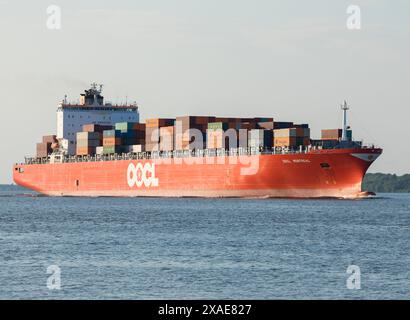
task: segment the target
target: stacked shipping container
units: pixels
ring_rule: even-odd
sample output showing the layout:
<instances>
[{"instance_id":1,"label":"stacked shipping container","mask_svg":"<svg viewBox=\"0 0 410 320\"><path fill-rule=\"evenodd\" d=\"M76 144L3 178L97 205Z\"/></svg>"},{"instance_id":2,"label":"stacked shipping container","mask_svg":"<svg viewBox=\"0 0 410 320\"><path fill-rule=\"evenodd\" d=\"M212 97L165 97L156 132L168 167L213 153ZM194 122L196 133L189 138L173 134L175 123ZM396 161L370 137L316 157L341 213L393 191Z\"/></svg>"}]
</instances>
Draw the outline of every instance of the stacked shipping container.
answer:
<instances>
[{"instance_id":1,"label":"stacked shipping container","mask_svg":"<svg viewBox=\"0 0 410 320\"><path fill-rule=\"evenodd\" d=\"M209 122L215 121L215 117L209 116L184 116L180 117L177 117L175 123L175 150L186 150L193 149L193 146L191 144L195 139L196 136L192 130L193 129L199 130L201 137L200 141L197 140L197 148L205 148L206 142L206 134Z\"/></svg>"},{"instance_id":2,"label":"stacked shipping container","mask_svg":"<svg viewBox=\"0 0 410 320\"><path fill-rule=\"evenodd\" d=\"M208 124L207 141L206 147L210 149L228 148L232 146L235 147L241 147L246 148L248 145L248 131L255 130L261 128L273 128L273 118L228 118L216 117L215 122L211 122ZM230 132L226 133L227 130L235 130L235 132ZM235 141L231 140L235 137ZM244 134L243 130L246 130Z\"/></svg>"},{"instance_id":3,"label":"stacked shipping container","mask_svg":"<svg viewBox=\"0 0 410 320\"><path fill-rule=\"evenodd\" d=\"M209 123L208 124L207 132L206 147L209 149L219 149L224 148L224 132L229 129L229 123L225 122L211 122Z\"/></svg>"},{"instance_id":4,"label":"stacked shipping container","mask_svg":"<svg viewBox=\"0 0 410 320\"><path fill-rule=\"evenodd\" d=\"M159 131L160 139L159 150L162 151L172 151L175 149L174 136L174 126L163 126L165 127L160 127Z\"/></svg>"},{"instance_id":5,"label":"stacked shipping container","mask_svg":"<svg viewBox=\"0 0 410 320\"><path fill-rule=\"evenodd\" d=\"M92 124L85 124L84 126L83 124L82 131L85 132L97 132L101 133L105 130L109 130L113 129L113 126L106 125Z\"/></svg>"},{"instance_id":6,"label":"stacked shipping container","mask_svg":"<svg viewBox=\"0 0 410 320\"><path fill-rule=\"evenodd\" d=\"M153 119L147 119L146 121L145 138L145 147L146 151L159 151L160 145L160 128L163 127L173 126L175 121L175 119L160 118L157 118Z\"/></svg>"},{"instance_id":7,"label":"stacked shipping container","mask_svg":"<svg viewBox=\"0 0 410 320\"><path fill-rule=\"evenodd\" d=\"M102 136L101 132L92 132L84 131L82 132L78 132L76 135L77 141L76 150L76 154L79 155L94 155L96 152L96 147L101 146L102 140Z\"/></svg>"},{"instance_id":8,"label":"stacked shipping container","mask_svg":"<svg viewBox=\"0 0 410 320\"><path fill-rule=\"evenodd\" d=\"M321 139L324 140L340 140L342 137L342 129L324 129L322 130L321 131Z\"/></svg>"},{"instance_id":9,"label":"stacked shipping container","mask_svg":"<svg viewBox=\"0 0 410 320\"><path fill-rule=\"evenodd\" d=\"M294 127L294 123L292 122L276 122L275 120L274 124L274 128L272 129L285 129Z\"/></svg>"},{"instance_id":10,"label":"stacked shipping container","mask_svg":"<svg viewBox=\"0 0 410 320\"><path fill-rule=\"evenodd\" d=\"M310 129L303 127L299 127L295 128L277 129L273 130L274 138L274 144L273 142L274 147L291 147L306 146L310 144Z\"/></svg>"},{"instance_id":11,"label":"stacked shipping container","mask_svg":"<svg viewBox=\"0 0 410 320\"><path fill-rule=\"evenodd\" d=\"M77 155L111 154L126 152L161 151L186 150L195 148L202 149L217 149L237 147L248 147L269 149L273 147L293 147L306 146L311 145L309 124L295 124L291 122L277 122L272 118L229 118L206 116L185 116L174 119L164 118L147 119L146 124L127 122L116 123L115 127L89 124L83 126L83 131L77 133ZM342 129L323 129L322 134L322 140L315 140L313 145L324 147L334 147L342 138ZM46 157L60 146L55 136L44 136L42 143L37 144L37 157ZM190 146L195 138L201 138L198 145ZM348 140L352 140L352 133L349 129L347 133ZM201 136L199 137L190 130L198 129ZM245 136L241 137L244 132Z\"/></svg>"},{"instance_id":12,"label":"stacked shipping container","mask_svg":"<svg viewBox=\"0 0 410 320\"><path fill-rule=\"evenodd\" d=\"M342 129L324 129L322 130L321 131L321 139L324 140L335 140L340 141L342 137L343 131ZM352 139L352 130L346 130L347 140L351 141Z\"/></svg>"},{"instance_id":13,"label":"stacked shipping container","mask_svg":"<svg viewBox=\"0 0 410 320\"><path fill-rule=\"evenodd\" d=\"M104 126L93 124L88 124L83 126L83 132L77 133L77 155L111 154L125 152L141 152L145 150L145 132L146 128L145 124L130 122L115 123L115 129L111 126Z\"/></svg>"},{"instance_id":14,"label":"stacked shipping container","mask_svg":"<svg viewBox=\"0 0 410 320\"><path fill-rule=\"evenodd\" d=\"M42 158L46 157L50 154L52 153L53 149L57 148L58 147L58 143L57 139L55 135L50 135L46 136L43 136L42 141L41 143L37 143L36 149L36 153L38 158Z\"/></svg>"},{"instance_id":15,"label":"stacked shipping container","mask_svg":"<svg viewBox=\"0 0 410 320\"><path fill-rule=\"evenodd\" d=\"M257 125L258 128L269 130L273 130L274 128L274 121L270 121L266 122L258 122Z\"/></svg>"},{"instance_id":16,"label":"stacked shipping container","mask_svg":"<svg viewBox=\"0 0 410 320\"><path fill-rule=\"evenodd\" d=\"M78 132L76 135L76 154L82 156L87 155L102 154L103 133L104 131L113 129L113 126L102 125L96 124L86 124L82 126L82 132Z\"/></svg>"},{"instance_id":17,"label":"stacked shipping container","mask_svg":"<svg viewBox=\"0 0 410 320\"><path fill-rule=\"evenodd\" d=\"M273 140L273 131L271 130L259 129L254 129L249 131L248 138L248 146L252 148L272 148Z\"/></svg>"},{"instance_id":18,"label":"stacked shipping container","mask_svg":"<svg viewBox=\"0 0 410 320\"><path fill-rule=\"evenodd\" d=\"M123 149L121 148L122 144L122 137L121 132L122 131L113 129L111 130L104 130L103 133L103 154L108 154L121 153Z\"/></svg>"},{"instance_id":19,"label":"stacked shipping container","mask_svg":"<svg viewBox=\"0 0 410 320\"><path fill-rule=\"evenodd\" d=\"M145 150L145 136L146 126L145 124L129 122L124 122L122 123L118 123L115 125L115 129L120 131L121 135L123 148L123 152L142 152L142 150Z\"/></svg>"}]
</instances>

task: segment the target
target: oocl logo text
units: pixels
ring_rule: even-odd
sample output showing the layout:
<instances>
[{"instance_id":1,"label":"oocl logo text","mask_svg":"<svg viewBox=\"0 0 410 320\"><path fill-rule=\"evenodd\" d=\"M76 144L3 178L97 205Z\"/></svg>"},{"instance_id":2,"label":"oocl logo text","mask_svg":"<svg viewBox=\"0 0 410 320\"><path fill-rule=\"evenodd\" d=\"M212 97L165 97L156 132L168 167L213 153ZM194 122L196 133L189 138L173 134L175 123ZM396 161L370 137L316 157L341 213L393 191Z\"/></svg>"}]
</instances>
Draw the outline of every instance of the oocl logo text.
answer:
<instances>
[{"instance_id":1,"label":"oocl logo text","mask_svg":"<svg viewBox=\"0 0 410 320\"><path fill-rule=\"evenodd\" d=\"M138 163L135 165L131 162L128 167L127 174L127 181L130 188L135 187L133 186L142 187L143 185L146 187L157 187L159 184L159 179L155 175L155 164L146 163L143 165L142 163Z\"/></svg>"}]
</instances>

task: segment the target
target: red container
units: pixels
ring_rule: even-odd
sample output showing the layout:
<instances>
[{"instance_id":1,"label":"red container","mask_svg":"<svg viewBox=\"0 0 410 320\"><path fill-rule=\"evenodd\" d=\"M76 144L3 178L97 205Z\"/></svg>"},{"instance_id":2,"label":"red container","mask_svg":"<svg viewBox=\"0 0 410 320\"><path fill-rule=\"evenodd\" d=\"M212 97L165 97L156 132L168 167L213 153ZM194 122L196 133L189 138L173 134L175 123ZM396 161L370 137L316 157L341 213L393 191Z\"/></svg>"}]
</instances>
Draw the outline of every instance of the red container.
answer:
<instances>
[{"instance_id":1,"label":"red container","mask_svg":"<svg viewBox=\"0 0 410 320\"><path fill-rule=\"evenodd\" d=\"M321 129L321 134L322 140L337 140L341 138L342 138L342 129L323 129L322 131Z\"/></svg>"},{"instance_id":2,"label":"red container","mask_svg":"<svg viewBox=\"0 0 410 320\"><path fill-rule=\"evenodd\" d=\"M36 150L37 157L42 158L42 157L46 157L50 154L52 153L52 147L51 149L52 143L37 143Z\"/></svg>"},{"instance_id":3,"label":"red container","mask_svg":"<svg viewBox=\"0 0 410 320\"><path fill-rule=\"evenodd\" d=\"M274 128L274 122L272 121L268 122L258 122L257 124L259 128L264 129L273 130Z\"/></svg>"},{"instance_id":4,"label":"red container","mask_svg":"<svg viewBox=\"0 0 410 320\"><path fill-rule=\"evenodd\" d=\"M50 135L48 136L43 136L42 141L44 143L52 143L57 142L56 135Z\"/></svg>"},{"instance_id":5,"label":"red container","mask_svg":"<svg viewBox=\"0 0 410 320\"><path fill-rule=\"evenodd\" d=\"M133 130L138 131L145 131L146 129L146 124L142 123L137 123L133 126Z\"/></svg>"}]
</instances>

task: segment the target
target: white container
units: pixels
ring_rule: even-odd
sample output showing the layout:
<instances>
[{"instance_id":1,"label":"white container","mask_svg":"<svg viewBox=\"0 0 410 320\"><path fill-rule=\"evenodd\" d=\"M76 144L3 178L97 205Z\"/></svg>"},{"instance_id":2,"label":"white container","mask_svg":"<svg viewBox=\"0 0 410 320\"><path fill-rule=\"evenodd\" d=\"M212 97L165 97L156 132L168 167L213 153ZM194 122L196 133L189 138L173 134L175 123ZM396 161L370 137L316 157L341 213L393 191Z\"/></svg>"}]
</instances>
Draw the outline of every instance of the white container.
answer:
<instances>
[{"instance_id":1,"label":"white container","mask_svg":"<svg viewBox=\"0 0 410 320\"><path fill-rule=\"evenodd\" d=\"M59 144L61 149L64 150L68 150L69 140L67 139L59 139Z\"/></svg>"},{"instance_id":2,"label":"white container","mask_svg":"<svg viewBox=\"0 0 410 320\"><path fill-rule=\"evenodd\" d=\"M145 148L144 147L144 146L140 144L138 145L131 145L126 147L126 151L130 153L134 153L143 152Z\"/></svg>"},{"instance_id":3,"label":"white container","mask_svg":"<svg viewBox=\"0 0 410 320\"><path fill-rule=\"evenodd\" d=\"M77 140L99 140L103 137L101 137L101 133L97 132L77 132L76 136L77 138Z\"/></svg>"},{"instance_id":4,"label":"white container","mask_svg":"<svg viewBox=\"0 0 410 320\"><path fill-rule=\"evenodd\" d=\"M249 131L249 136L248 134L249 140L251 140L262 141L263 143L264 137L264 130L262 129L253 129Z\"/></svg>"},{"instance_id":5,"label":"white container","mask_svg":"<svg viewBox=\"0 0 410 320\"><path fill-rule=\"evenodd\" d=\"M98 155L102 155L103 153L103 147L102 146L98 146L97 148L96 146L96 154Z\"/></svg>"}]
</instances>

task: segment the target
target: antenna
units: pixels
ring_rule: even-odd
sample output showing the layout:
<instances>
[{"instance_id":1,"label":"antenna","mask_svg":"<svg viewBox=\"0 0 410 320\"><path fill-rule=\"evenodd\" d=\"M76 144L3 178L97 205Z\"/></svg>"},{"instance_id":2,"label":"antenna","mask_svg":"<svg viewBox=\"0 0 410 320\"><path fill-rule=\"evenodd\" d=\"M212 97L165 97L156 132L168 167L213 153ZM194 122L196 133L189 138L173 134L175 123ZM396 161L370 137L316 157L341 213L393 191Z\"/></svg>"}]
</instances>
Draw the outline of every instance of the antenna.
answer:
<instances>
[{"instance_id":1,"label":"antenna","mask_svg":"<svg viewBox=\"0 0 410 320\"><path fill-rule=\"evenodd\" d=\"M348 104L347 103L345 99L344 104L341 105L341 108L343 112L343 124L342 137L342 141L347 141L347 128L348 130L347 121L347 110L349 110Z\"/></svg>"}]
</instances>

